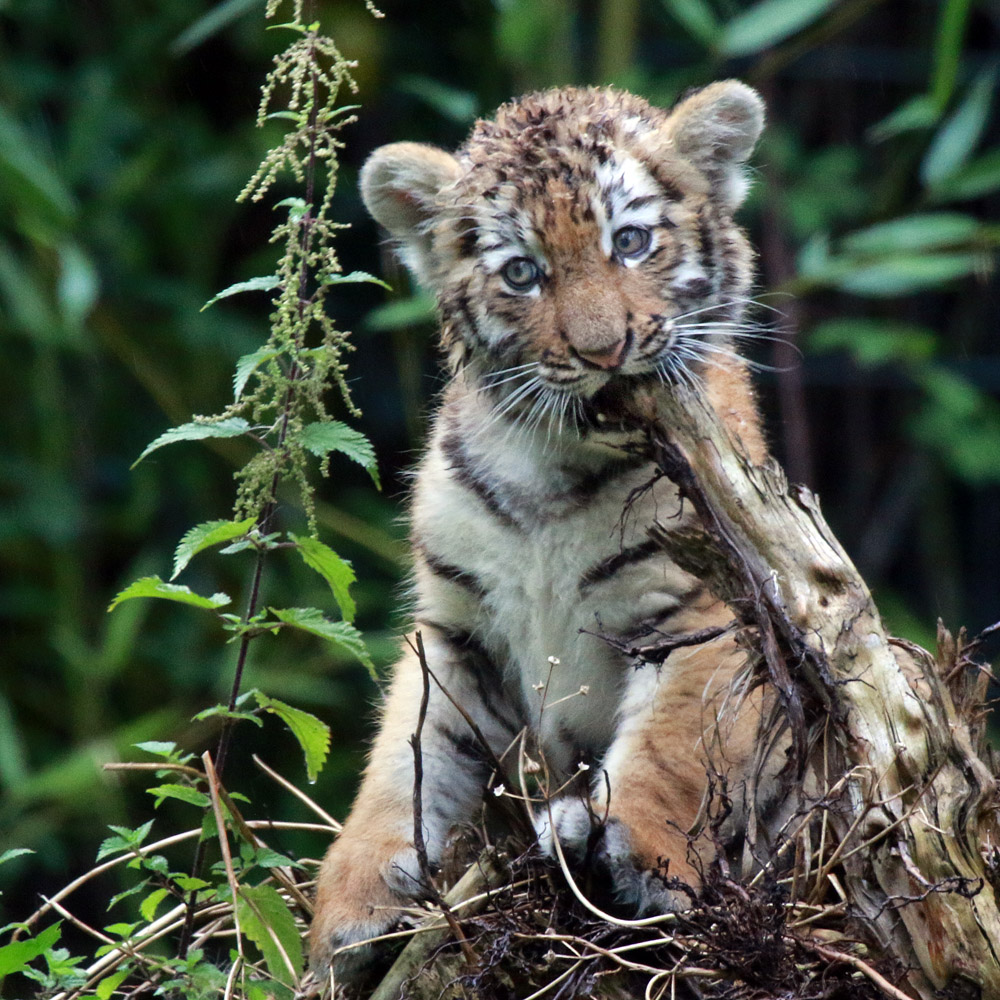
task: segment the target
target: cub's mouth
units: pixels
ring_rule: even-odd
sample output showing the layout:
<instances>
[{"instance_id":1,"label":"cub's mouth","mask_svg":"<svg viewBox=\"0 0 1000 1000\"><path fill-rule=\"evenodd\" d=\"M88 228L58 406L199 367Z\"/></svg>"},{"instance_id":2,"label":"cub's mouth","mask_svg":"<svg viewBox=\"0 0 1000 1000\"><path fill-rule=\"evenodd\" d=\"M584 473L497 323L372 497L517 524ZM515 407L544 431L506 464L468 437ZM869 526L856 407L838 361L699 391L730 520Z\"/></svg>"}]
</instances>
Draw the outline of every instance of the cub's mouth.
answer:
<instances>
[{"instance_id":1,"label":"cub's mouth","mask_svg":"<svg viewBox=\"0 0 1000 1000\"><path fill-rule=\"evenodd\" d=\"M652 371L638 374L615 374L600 388L590 396L581 398L581 423L592 429L628 428L636 425L641 419L634 405L636 393L642 389L663 384L658 372Z\"/></svg>"}]
</instances>

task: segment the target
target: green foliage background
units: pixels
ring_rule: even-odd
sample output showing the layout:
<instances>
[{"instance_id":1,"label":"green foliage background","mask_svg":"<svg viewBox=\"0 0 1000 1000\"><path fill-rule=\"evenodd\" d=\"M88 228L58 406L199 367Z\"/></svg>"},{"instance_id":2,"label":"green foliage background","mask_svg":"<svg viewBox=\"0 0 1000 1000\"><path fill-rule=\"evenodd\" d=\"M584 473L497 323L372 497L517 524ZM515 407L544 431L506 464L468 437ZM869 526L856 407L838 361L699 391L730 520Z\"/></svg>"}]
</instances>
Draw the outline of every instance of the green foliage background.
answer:
<instances>
[{"instance_id":1,"label":"green foliage background","mask_svg":"<svg viewBox=\"0 0 1000 1000\"><path fill-rule=\"evenodd\" d=\"M355 330L352 387L380 456L384 492L377 494L363 470L336 461L318 507L320 533L357 567L358 620L380 665L390 662L406 606L397 587L406 567L401 495L437 382L427 307L384 254L355 193L356 170L374 146L402 138L456 145L473 120L516 92L556 83L618 83L668 105L688 87L735 75L762 89L770 108L771 126L756 158L756 187L744 215L761 255L761 288L781 314L762 314L803 352L765 343L754 356L774 368L759 380L775 449L793 476L819 490L829 519L869 580L894 630L930 644L936 617L977 631L1000 617L1000 354L994 250L1000 238L1000 129L996 124L1000 10L987 0L480 0L383 4L386 20L374 21L360 0L327 0L316 11L347 57L359 59L360 121L349 129L333 217L353 225L338 241L344 268L386 273L397 292L390 301L376 286L343 286L332 296L340 328ZM273 270L270 209L233 202L276 135L253 128L258 86L283 40L263 30L262 1L69 4L48 0L6 0L0 4L0 658L0 846L36 849L2 867L4 924L89 865L109 823L138 825L150 811L142 780L102 775L102 762L135 757L134 742L168 738L199 752L214 741L210 725L190 723L192 714L228 695L234 651L193 612L160 602L133 601L106 615L110 598L137 576L168 572L174 545L193 523L230 516L234 471L249 455L229 441L173 445L129 471L144 446L168 427L226 406L233 363L266 339L266 296L240 296L198 311L222 287ZM313 793L333 814L344 814L356 777L375 690L361 665L335 662L317 642L284 636L255 643L246 683L322 716L334 728L331 760ZM305 778L295 741L279 729L247 727L232 765L261 814L305 819L304 808L245 766L253 750L299 783ZM322 582L304 568L273 559L264 584L268 603L325 606ZM234 557L193 564L187 583L200 592L244 593L250 565ZM315 857L326 845L308 838L272 846Z\"/></svg>"}]
</instances>

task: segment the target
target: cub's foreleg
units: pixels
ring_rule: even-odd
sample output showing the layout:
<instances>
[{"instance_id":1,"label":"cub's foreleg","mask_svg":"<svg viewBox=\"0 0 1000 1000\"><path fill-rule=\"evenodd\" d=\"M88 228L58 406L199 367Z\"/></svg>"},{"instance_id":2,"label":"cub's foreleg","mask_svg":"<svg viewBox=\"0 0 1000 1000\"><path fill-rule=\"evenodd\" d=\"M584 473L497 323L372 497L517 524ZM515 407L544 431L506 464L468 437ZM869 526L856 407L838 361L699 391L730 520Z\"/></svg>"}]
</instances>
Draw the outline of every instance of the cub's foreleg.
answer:
<instances>
[{"instance_id":1,"label":"cub's foreleg","mask_svg":"<svg viewBox=\"0 0 1000 1000\"><path fill-rule=\"evenodd\" d=\"M642 914L690 906L688 894L671 890L652 872L668 862L668 874L697 889L701 872L713 860L712 845L707 835L692 841L687 834L701 811L710 772L725 775L730 793L741 796L746 761L753 759L752 747L759 717L758 699L742 698L734 683L746 659L729 632L705 644L675 649L660 668L652 664L630 667L618 713L615 736L593 781L591 803L578 796L565 796L550 804L551 822L545 814L539 826L540 844L547 853L554 854L552 827L569 859L579 862L586 858L608 877L615 898ZM681 635L728 624L732 616L723 605L686 610L671 621L670 631ZM606 823L594 824L606 815Z\"/></svg>"},{"instance_id":2,"label":"cub's foreleg","mask_svg":"<svg viewBox=\"0 0 1000 1000\"><path fill-rule=\"evenodd\" d=\"M333 958L337 972L344 973L364 963L368 948L352 949L335 956L335 950L383 933L401 918L403 909L427 895L414 846L414 757L410 739L417 730L424 678L417 656L410 649L396 668L381 723L355 804L339 836L327 853L319 874L315 914L311 930L311 963L321 975ZM423 775L421 790L423 835L430 865L438 864L449 832L455 824L473 819L490 771L488 757L462 716L432 679L420 743ZM502 752L517 730L516 715L504 697L501 676L482 649L468 636L447 636L432 626L420 628L429 671L475 721L496 755Z\"/></svg>"}]
</instances>

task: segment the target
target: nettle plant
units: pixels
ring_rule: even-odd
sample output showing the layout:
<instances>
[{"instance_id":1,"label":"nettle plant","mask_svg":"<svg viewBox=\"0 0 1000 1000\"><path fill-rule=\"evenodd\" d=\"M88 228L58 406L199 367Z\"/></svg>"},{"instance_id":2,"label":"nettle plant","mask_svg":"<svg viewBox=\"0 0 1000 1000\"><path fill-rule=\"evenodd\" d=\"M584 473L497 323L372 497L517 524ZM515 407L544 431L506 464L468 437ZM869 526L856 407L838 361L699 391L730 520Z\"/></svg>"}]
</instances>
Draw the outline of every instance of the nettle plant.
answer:
<instances>
[{"instance_id":1,"label":"nettle plant","mask_svg":"<svg viewBox=\"0 0 1000 1000\"><path fill-rule=\"evenodd\" d=\"M129 600L153 598L186 604L215 616L237 648L229 703L206 709L195 718L223 717L216 751L197 758L164 741L139 744L156 762L111 766L153 770L160 783L149 789L157 806L166 799L182 800L204 811L197 828L157 840L150 839L153 820L133 829L116 826L97 854L98 867L57 895L23 923L9 926L13 940L0 947L0 977L20 973L61 997L94 996L105 1000L145 982L155 995L239 995L255 1000L291 997L304 972L300 919L312 913L292 860L269 849L255 829L309 826L245 820L237 803L249 801L220 782L235 723L245 719L262 726L262 714L275 714L287 725L303 749L309 781L314 781L329 753L330 729L317 718L256 690L241 690L249 646L259 636L291 628L312 634L375 670L354 620L352 565L317 537L312 464L325 476L334 453L361 464L379 485L374 448L363 433L330 416L326 397L333 395L351 417L359 417L345 378L349 341L328 313L327 296L333 287L348 282L384 283L364 272L343 273L333 244L340 225L329 216L337 175L340 129L354 121L355 105L339 105L341 93L356 91L351 64L303 13L305 0L293 0L293 18L279 27L294 33L296 39L277 57L262 90L258 126L275 119L289 122L283 141L269 152L237 200L261 201L281 175L291 174L304 192L274 205L282 217L270 239L282 249L273 274L232 285L206 304L249 290L273 292L267 343L235 364L233 402L218 415L197 417L158 436L135 463L168 444L211 438L245 437L257 445L252 457L238 472L234 516L193 526L179 541L169 582L152 575L135 581L115 596L108 611ZM139 921L114 923L99 930L80 925L100 942L92 961L59 947L60 923L37 929L45 916L72 917L61 901L83 881L118 864L136 870L138 881L109 904L136 896ZM261 607L261 582L266 560L279 549L291 552L326 581L339 615L334 617L315 607ZM211 548L225 554L252 551L254 563L243 615L227 612L234 600L225 592L204 596L176 581L194 557ZM277 524L278 492L297 494L307 527L300 535ZM198 842L191 870L175 872L160 850L188 839ZM209 940L236 932L228 971L205 959ZM206 843L217 840L221 861L206 865ZM165 959L163 947L146 948L165 937L177 943ZM313 804L327 832L340 827ZM265 16L274 18L282 0L269 0ZM22 852L7 851L0 864ZM280 94L285 106L274 110Z\"/></svg>"}]
</instances>

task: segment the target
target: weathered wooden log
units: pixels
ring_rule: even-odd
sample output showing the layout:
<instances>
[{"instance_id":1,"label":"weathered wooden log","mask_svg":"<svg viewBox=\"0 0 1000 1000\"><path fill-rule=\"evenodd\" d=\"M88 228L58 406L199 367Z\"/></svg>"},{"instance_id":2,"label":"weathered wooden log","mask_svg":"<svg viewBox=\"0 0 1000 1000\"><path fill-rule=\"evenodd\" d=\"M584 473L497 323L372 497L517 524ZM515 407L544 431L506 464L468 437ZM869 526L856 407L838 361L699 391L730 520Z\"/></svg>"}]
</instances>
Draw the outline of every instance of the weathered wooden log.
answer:
<instances>
[{"instance_id":1,"label":"weathered wooden log","mask_svg":"<svg viewBox=\"0 0 1000 1000\"><path fill-rule=\"evenodd\" d=\"M976 680L958 710L943 671L962 683L960 651L942 630L938 663L926 651L889 639L868 588L822 518L816 499L805 487L790 485L776 462L755 468L700 398L681 390L661 401L650 433L657 462L699 512L704 534L699 540L663 530L657 533L676 561L710 577L739 620L755 629L768 672L786 707L798 750L823 782L848 774L842 811L830 815L840 837L848 839L841 853L847 898L882 950L909 969L904 983L915 995L1000 998L1000 915L997 904L998 795L995 777L979 755L975 700L983 698L985 681ZM809 727L828 712L838 759L820 763L805 744Z\"/></svg>"}]
</instances>

